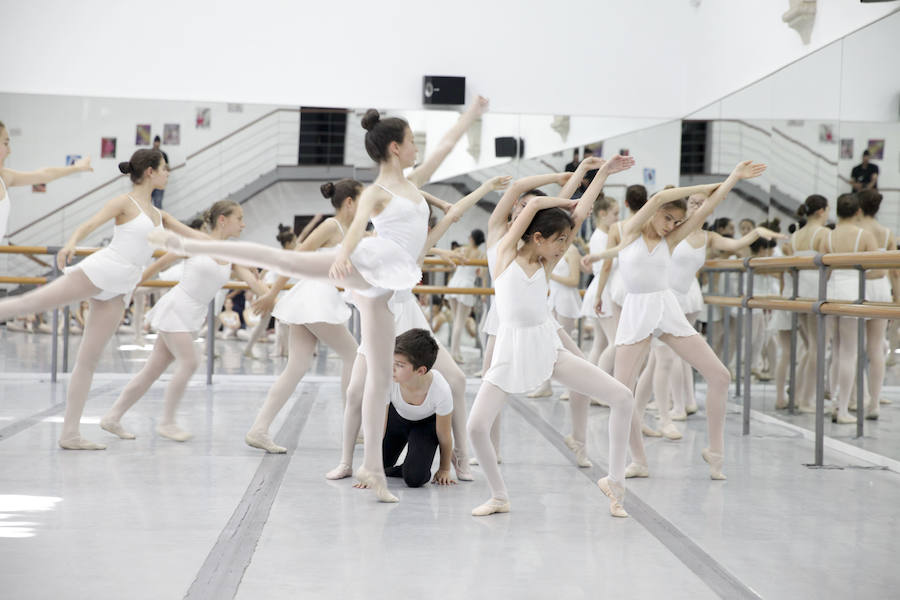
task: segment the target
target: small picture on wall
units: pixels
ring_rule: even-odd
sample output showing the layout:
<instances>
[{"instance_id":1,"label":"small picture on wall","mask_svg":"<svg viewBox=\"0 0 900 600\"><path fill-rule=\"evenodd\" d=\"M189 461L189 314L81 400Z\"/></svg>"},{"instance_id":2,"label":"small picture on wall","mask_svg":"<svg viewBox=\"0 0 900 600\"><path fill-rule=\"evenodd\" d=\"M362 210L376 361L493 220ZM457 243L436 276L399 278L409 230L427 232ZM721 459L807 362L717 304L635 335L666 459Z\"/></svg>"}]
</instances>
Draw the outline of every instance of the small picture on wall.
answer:
<instances>
[{"instance_id":1,"label":"small picture on wall","mask_svg":"<svg viewBox=\"0 0 900 600\"><path fill-rule=\"evenodd\" d=\"M884 139L869 139L867 148L870 154L870 159L875 160L883 160L884 157L885 141Z\"/></svg>"},{"instance_id":2,"label":"small picture on wall","mask_svg":"<svg viewBox=\"0 0 900 600\"><path fill-rule=\"evenodd\" d=\"M834 135L833 126L828 124L819 124L819 143L834 143L835 141Z\"/></svg>"},{"instance_id":3,"label":"small picture on wall","mask_svg":"<svg viewBox=\"0 0 900 600\"><path fill-rule=\"evenodd\" d=\"M33 184L32 187L32 192L35 193L45 193L46 191L46 184L44 183L39 183L37 184Z\"/></svg>"},{"instance_id":4,"label":"small picture on wall","mask_svg":"<svg viewBox=\"0 0 900 600\"><path fill-rule=\"evenodd\" d=\"M166 123L164 127L163 139L162 144L169 146L180 145L180 124Z\"/></svg>"},{"instance_id":5,"label":"small picture on wall","mask_svg":"<svg viewBox=\"0 0 900 600\"><path fill-rule=\"evenodd\" d=\"M112 137L105 137L101 139L101 159L106 158L116 158L116 148L117 142L116 138Z\"/></svg>"},{"instance_id":6,"label":"small picture on wall","mask_svg":"<svg viewBox=\"0 0 900 600\"><path fill-rule=\"evenodd\" d=\"M626 148L624 148L619 150L619 155L626 156L627 156L630 154L630 150Z\"/></svg>"},{"instance_id":7,"label":"small picture on wall","mask_svg":"<svg viewBox=\"0 0 900 600\"><path fill-rule=\"evenodd\" d=\"M82 158L82 155L68 155L66 156L66 160L65 162L66 166L70 166L75 164L75 162Z\"/></svg>"},{"instance_id":8,"label":"small picture on wall","mask_svg":"<svg viewBox=\"0 0 900 600\"><path fill-rule=\"evenodd\" d=\"M840 159L850 159L854 158L853 154L854 142L852 138L842 138L840 141Z\"/></svg>"},{"instance_id":9,"label":"small picture on wall","mask_svg":"<svg viewBox=\"0 0 900 600\"><path fill-rule=\"evenodd\" d=\"M211 115L211 108L197 108L196 115L196 129L207 129L210 127Z\"/></svg>"},{"instance_id":10,"label":"small picture on wall","mask_svg":"<svg viewBox=\"0 0 900 600\"><path fill-rule=\"evenodd\" d=\"M136 125L136 137L135 146L149 146L151 137L151 126L147 124L142 125Z\"/></svg>"},{"instance_id":11,"label":"small picture on wall","mask_svg":"<svg viewBox=\"0 0 900 600\"><path fill-rule=\"evenodd\" d=\"M656 172L655 168L643 168L643 182L645 186L651 187L656 185Z\"/></svg>"}]
</instances>

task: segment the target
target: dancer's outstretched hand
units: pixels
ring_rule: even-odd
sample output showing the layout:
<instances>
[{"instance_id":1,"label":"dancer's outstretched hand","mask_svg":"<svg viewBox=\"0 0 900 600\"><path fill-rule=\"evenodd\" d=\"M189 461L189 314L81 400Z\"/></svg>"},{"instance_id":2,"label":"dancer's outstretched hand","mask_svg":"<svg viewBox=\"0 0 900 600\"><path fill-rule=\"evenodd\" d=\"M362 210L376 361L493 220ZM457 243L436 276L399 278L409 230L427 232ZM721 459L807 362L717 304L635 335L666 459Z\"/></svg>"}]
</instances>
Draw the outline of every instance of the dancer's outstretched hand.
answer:
<instances>
[{"instance_id":1,"label":"dancer's outstretched hand","mask_svg":"<svg viewBox=\"0 0 900 600\"><path fill-rule=\"evenodd\" d=\"M486 181L485 184L493 191L506 189L511 182L512 178L511 176L496 176Z\"/></svg>"},{"instance_id":2,"label":"dancer's outstretched hand","mask_svg":"<svg viewBox=\"0 0 900 600\"><path fill-rule=\"evenodd\" d=\"M251 308L254 314L260 315L261 314L269 313L273 310L277 300L277 294L275 295L266 294L251 303Z\"/></svg>"},{"instance_id":3,"label":"dancer's outstretched hand","mask_svg":"<svg viewBox=\"0 0 900 600\"><path fill-rule=\"evenodd\" d=\"M332 265L329 271L329 277L333 279L343 279L351 273L353 267L349 257L343 249L338 252Z\"/></svg>"},{"instance_id":4,"label":"dancer's outstretched hand","mask_svg":"<svg viewBox=\"0 0 900 600\"><path fill-rule=\"evenodd\" d=\"M57 264L60 270L60 271L64 270L71 260L75 253L75 247L67 245L60 249L57 255Z\"/></svg>"},{"instance_id":5,"label":"dancer's outstretched hand","mask_svg":"<svg viewBox=\"0 0 900 600\"><path fill-rule=\"evenodd\" d=\"M435 474L433 478L432 483L440 485L454 485L458 482L452 479L449 470L439 470Z\"/></svg>"},{"instance_id":6,"label":"dancer's outstretched hand","mask_svg":"<svg viewBox=\"0 0 900 600\"><path fill-rule=\"evenodd\" d=\"M480 116L487 112L489 108L489 99L480 95L479 94L469 107L469 111L470 110L478 116Z\"/></svg>"},{"instance_id":7,"label":"dancer's outstretched hand","mask_svg":"<svg viewBox=\"0 0 900 600\"><path fill-rule=\"evenodd\" d=\"M598 292L597 297L595 303L594 310L596 314L600 315L602 312L602 300L600 292L599 294Z\"/></svg>"},{"instance_id":8,"label":"dancer's outstretched hand","mask_svg":"<svg viewBox=\"0 0 900 600\"><path fill-rule=\"evenodd\" d=\"M561 173L558 173L556 182L560 187L564 187L569 181L574 174L573 172L565 172Z\"/></svg>"},{"instance_id":9,"label":"dancer's outstretched hand","mask_svg":"<svg viewBox=\"0 0 900 600\"><path fill-rule=\"evenodd\" d=\"M760 237L766 240L771 240L776 239L785 240L790 239L788 235L768 229L764 227L757 227L756 231Z\"/></svg>"},{"instance_id":10,"label":"dancer's outstretched hand","mask_svg":"<svg viewBox=\"0 0 900 600\"><path fill-rule=\"evenodd\" d=\"M746 179L758 177L767 169L766 165L761 163L754 163L750 160L739 163L734 169L732 173L741 179Z\"/></svg>"},{"instance_id":11,"label":"dancer's outstretched hand","mask_svg":"<svg viewBox=\"0 0 900 600\"><path fill-rule=\"evenodd\" d=\"M635 160L633 156L628 156L616 155L604 164L600 169L605 169L608 174L612 174L626 170L630 168L635 164Z\"/></svg>"},{"instance_id":12,"label":"dancer's outstretched hand","mask_svg":"<svg viewBox=\"0 0 900 600\"><path fill-rule=\"evenodd\" d=\"M74 167L79 171L93 171L91 164L91 160L90 155L88 155L79 159L74 162Z\"/></svg>"},{"instance_id":13,"label":"dancer's outstretched hand","mask_svg":"<svg viewBox=\"0 0 900 600\"><path fill-rule=\"evenodd\" d=\"M586 166L588 170L598 169L602 168L607 161L599 156L591 156L582 160L580 164Z\"/></svg>"},{"instance_id":14,"label":"dancer's outstretched hand","mask_svg":"<svg viewBox=\"0 0 900 600\"><path fill-rule=\"evenodd\" d=\"M595 261L592 259L592 255L588 254L581 258L580 263L582 271L586 273L592 273L592 266Z\"/></svg>"}]
</instances>

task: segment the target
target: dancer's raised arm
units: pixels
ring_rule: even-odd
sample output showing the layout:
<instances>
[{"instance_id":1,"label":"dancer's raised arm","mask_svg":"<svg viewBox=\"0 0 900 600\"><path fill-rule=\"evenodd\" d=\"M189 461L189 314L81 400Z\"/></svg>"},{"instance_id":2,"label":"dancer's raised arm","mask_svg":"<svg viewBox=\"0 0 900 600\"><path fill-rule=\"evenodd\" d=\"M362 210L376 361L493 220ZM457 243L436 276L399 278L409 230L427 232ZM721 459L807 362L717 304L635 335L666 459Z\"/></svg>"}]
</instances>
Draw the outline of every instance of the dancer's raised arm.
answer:
<instances>
[{"instance_id":1,"label":"dancer's raised arm","mask_svg":"<svg viewBox=\"0 0 900 600\"><path fill-rule=\"evenodd\" d=\"M419 187L423 186L428 183L433 175L471 125L488 110L488 99L478 95L473 102L445 135L441 139L434 150L425 159L421 164L410 172L407 178Z\"/></svg>"},{"instance_id":2,"label":"dancer's raised arm","mask_svg":"<svg viewBox=\"0 0 900 600\"><path fill-rule=\"evenodd\" d=\"M103 208L77 227L73 232L66 243L57 255L57 264L61 270L69 263L75 252L76 246L80 241L103 224L124 214L127 207L133 205L127 194L123 194L108 201Z\"/></svg>"},{"instance_id":3,"label":"dancer's raised arm","mask_svg":"<svg viewBox=\"0 0 900 600\"><path fill-rule=\"evenodd\" d=\"M580 162L575 171L565 184L560 192L558 197L571 198L574 193L581 184L588 171L595 169L599 169L606 161L599 157L592 156L586 158Z\"/></svg>"},{"instance_id":4,"label":"dancer's raised arm","mask_svg":"<svg viewBox=\"0 0 900 600\"><path fill-rule=\"evenodd\" d=\"M258 296L264 295L269 292L269 287L261 281L254 271L243 265L232 265L232 273L239 279L247 283L250 289Z\"/></svg>"},{"instance_id":5,"label":"dancer's raised arm","mask_svg":"<svg viewBox=\"0 0 900 600\"><path fill-rule=\"evenodd\" d=\"M722 236L714 232L710 232L709 247L714 250L732 252L749 246L758 239L761 238L768 240L778 239L785 240L789 239L788 235L773 231L763 227L756 227L740 239L736 240Z\"/></svg>"},{"instance_id":6,"label":"dancer's raised arm","mask_svg":"<svg viewBox=\"0 0 900 600\"><path fill-rule=\"evenodd\" d=\"M342 279L351 273L353 266L350 261L350 257L365 234L366 227L377 206L389 200L391 196L373 184L363 190L359 197L357 209L352 222L344 237L341 246L329 271L329 276L334 279Z\"/></svg>"},{"instance_id":7,"label":"dancer's raised arm","mask_svg":"<svg viewBox=\"0 0 900 600\"><path fill-rule=\"evenodd\" d=\"M57 179L79 172L88 172L93 171L90 161L90 156L78 159L74 164L63 167L47 167L32 171L18 171L7 168L0 168L0 176L8 187L23 186L38 184L48 183Z\"/></svg>"},{"instance_id":8,"label":"dancer's raised arm","mask_svg":"<svg viewBox=\"0 0 900 600\"><path fill-rule=\"evenodd\" d=\"M592 210L594 202L599 195L609 175L629 169L634 165L635 159L631 156L616 155L608 161L599 158L600 165L597 173L591 183L578 202L572 216L575 222L574 229L577 232ZM591 161L593 157L581 162L583 163Z\"/></svg>"},{"instance_id":9,"label":"dancer's raised arm","mask_svg":"<svg viewBox=\"0 0 900 600\"><path fill-rule=\"evenodd\" d=\"M573 177L573 173L565 173L551 173L526 177L514 181L506 190L489 217L486 243L490 248L505 233L508 220L516 202L522 195L531 190L546 185L554 183L564 187Z\"/></svg>"}]
</instances>

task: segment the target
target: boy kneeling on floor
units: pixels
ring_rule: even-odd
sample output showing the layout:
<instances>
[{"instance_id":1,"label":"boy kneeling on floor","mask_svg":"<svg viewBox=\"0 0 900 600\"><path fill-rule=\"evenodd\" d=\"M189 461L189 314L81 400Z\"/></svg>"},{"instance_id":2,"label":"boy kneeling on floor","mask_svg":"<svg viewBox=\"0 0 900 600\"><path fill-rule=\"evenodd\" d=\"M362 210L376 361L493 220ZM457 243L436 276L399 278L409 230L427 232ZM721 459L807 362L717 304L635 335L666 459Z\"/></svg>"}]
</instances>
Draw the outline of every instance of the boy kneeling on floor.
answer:
<instances>
[{"instance_id":1,"label":"boy kneeling on floor","mask_svg":"<svg viewBox=\"0 0 900 600\"><path fill-rule=\"evenodd\" d=\"M438 346L430 331L422 329L412 329L396 337L393 365L393 378L388 399L386 424L383 442L383 457L386 477L402 477L409 487L421 487L431 480L436 484L448 485L457 483L450 476L452 446L451 423L453 402L449 385L443 376L432 368L438 352ZM431 468L437 447L440 447L440 465L432 480ZM395 465L405 446L407 453L403 464Z\"/></svg>"}]
</instances>

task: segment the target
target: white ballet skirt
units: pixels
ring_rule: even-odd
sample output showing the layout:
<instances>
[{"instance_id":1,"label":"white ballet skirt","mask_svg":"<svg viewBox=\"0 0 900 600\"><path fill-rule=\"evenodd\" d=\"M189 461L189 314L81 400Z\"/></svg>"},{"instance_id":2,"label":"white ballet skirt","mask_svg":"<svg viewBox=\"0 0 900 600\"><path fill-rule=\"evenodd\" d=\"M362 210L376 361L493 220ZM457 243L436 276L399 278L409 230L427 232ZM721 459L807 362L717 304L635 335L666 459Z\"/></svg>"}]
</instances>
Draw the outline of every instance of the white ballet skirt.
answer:
<instances>
[{"instance_id":1,"label":"white ballet skirt","mask_svg":"<svg viewBox=\"0 0 900 600\"><path fill-rule=\"evenodd\" d=\"M208 313L209 304L215 297L217 293L229 280L232 268L230 263L220 264L209 256L199 255L188 258L184 263L183 275L181 281L162 297L146 315L145 319L154 330L161 332L196 332L201 328Z\"/></svg>"},{"instance_id":2,"label":"white ballet skirt","mask_svg":"<svg viewBox=\"0 0 900 600\"><path fill-rule=\"evenodd\" d=\"M556 315L569 318L576 319L581 316L581 310L582 300L577 288L562 284L551 279L549 282L549 290L548 305L551 309L556 311ZM568 277L570 274L570 268L564 255L557 263L553 270L553 274L562 277Z\"/></svg>"},{"instance_id":3,"label":"white ballet skirt","mask_svg":"<svg viewBox=\"0 0 900 600\"><path fill-rule=\"evenodd\" d=\"M660 240L650 253L642 235L619 252L620 272L627 292L622 309L615 339L615 345L627 345L639 342L651 336L657 337L663 334L670 334L677 337L697 336L697 332L688 321L674 293L670 288L668 275L671 263L669 248L665 239Z\"/></svg>"},{"instance_id":4,"label":"white ballet skirt","mask_svg":"<svg viewBox=\"0 0 900 600\"><path fill-rule=\"evenodd\" d=\"M836 269L831 271L827 286L827 293L826 297L830 300L849 301L857 301L859 298L859 272L855 269ZM857 234L852 252L859 252L859 242L864 231L860 228ZM835 252L833 244L833 236L834 230L828 230L828 248L830 253Z\"/></svg>"},{"instance_id":5,"label":"white ballet skirt","mask_svg":"<svg viewBox=\"0 0 900 600\"><path fill-rule=\"evenodd\" d=\"M887 276L875 279L866 279L866 301L879 302L891 303L893 300L891 285Z\"/></svg>"},{"instance_id":6,"label":"white ballet skirt","mask_svg":"<svg viewBox=\"0 0 900 600\"><path fill-rule=\"evenodd\" d=\"M2 187L2 196L0 196L0 242L2 242L5 238L7 230L11 204L8 193L7 187L1 176L0 179L0 187Z\"/></svg>"},{"instance_id":7,"label":"white ballet skirt","mask_svg":"<svg viewBox=\"0 0 900 600\"><path fill-rule=\"evenodd\" d=\"M704 304L702 293L696 274L706 261L706 249L708 242L708 234L707 232L704 244L695 248L686 239L679 243L672 253L670 267L668 275L670 286L685 315L702 311Z\"/></svg>"},{"instance_id":8,"label":"white ballet skirt","mask_svg":"<svg viewBox=\"0 0 900 600\"><path fill-rule=\"evenodd\" d=\"M597 313L594 309L596 301L596 293L602 268L605 261L598 261L592 264L593 278L587 288L581 303L580 317L606 318L612 317L613 313L610 307L611 297L609 284L605 285L602 294L601 312ZM602 252L608 248L608 234L599 229L595 229L589 241L589 250L591 254Z\"/></svg>"},{"instance_id":9,"label":"white ballet skirt","mask_svg":"<svg viewBox=\"0 0 900 600\"><path fill-rule=\"evenodd\" d=\"M699 281L695 277L691 280L689 290L685 293L681 293L673 289L674 294L678 303L685 315L701 312L705 305Z\"/></svg>"},{"instance_id":10,"label":"white ballet skirt","mask_svg":"<svg viewBox=\"0 0 900 600\"><path fill-rule=\"evenodd\" d=\"M496 336L499 328L499 319L497 313L497 308L496 295L491 300L489 309L484 319L482 330L485 336ZM489 273L493 284L497 254L496 243L493 247L487 248L486 253Z\"/></svg>"},{"instance_id":11,"label":"white ballet skirt","mask_svg":"<svg viewBox=\"0 0 900 600\"><path fill-rule=\"evenodd\" d=\"M132 293L140 281L144 270L151 261L154 250L147 241L148 234L155 229L162 229L162 217L157 209L160 225L154 225L150 217L146 215L134 199L129 196L141 212L138 216L123 224L114 226L113 238L109 245L88 256L76 265L65 268L66 273L81 270L93 284L102 291L92 297L103 302L122 295L126 307L130 302Z\"/></svg>"},{"instance_id":12,"label":"white ballet skirt","mask_svg":"<svg viewBox=\"0 0 900 600\"><path fill-rule=\"evenodd\" d=\"M334 324L345 324L350 318L351 312L342 295L333 284L315 279L300 279L287 291L281 294L272 312L273 317L284 323L295 325L320 322ZM321 248L316 251L333 251L335 247Z\"/></svg>"},{"instance_id":13,"label":"white ballet skirt","mask_svg":"<svg viewBox=\"0 0 900 600\"><path fill-rule=\"evenodd\" d=\"M548 291L547 272L541 267L529 278L517 261L513 261L495 280L495 300L498 305L500 321L491 366L483 376L483 380L495 385L506 393L517 394L530 391L550 378L560 351L565 351L557 333L558 325L550 316L546 299Z\"/></svg>"},{"instance_id":14,"label":"white ballet skirt","mask_svg":"<svg viewBox=\"0 0 900 600\"><path fill-rule=\"evenodd\" d=\"M474 287L475 283L477 267L473 266L458 266L456 270L447 284L447 287L454 288L467 288ZM448 294L446 298L455 300L464 305L470 307L475 306L476 300L476 296L472 294Z\"/></svg>"},{"instance_id":15,"label":"white ballet skirt","mask_svg":"<svg viewBox=\"0 0 900 600\"><path fill-rule=\"evenodd\" d=\"M819 270L815 269L808 269L798 270L798 298L818 299L818 290ZM794 251L793 257L810 257L814 256L818 253L814 249L798 250L796 246L796 237L797 231L791 236L791 245ZM815 244L815 239L824 227L820 227L813 232L810 242L811 247Z\"/></svg>"},{"instance_id":16,"label":"white ballet skirt","mask_svg":"<svg viewBox=\"0 0 900 600\"><path fill-rule=\"evenodd\" d=\"M395 194L376 183L393 197L380 213L371 217L376 236L362 238L349 258L355 268L372 288L355 291L365 296L374 297L398 290L410 289L420 282L422 274L417 262L427 238L429 210L425 199L411 200Z\"/></svg>"}]
</instances>

